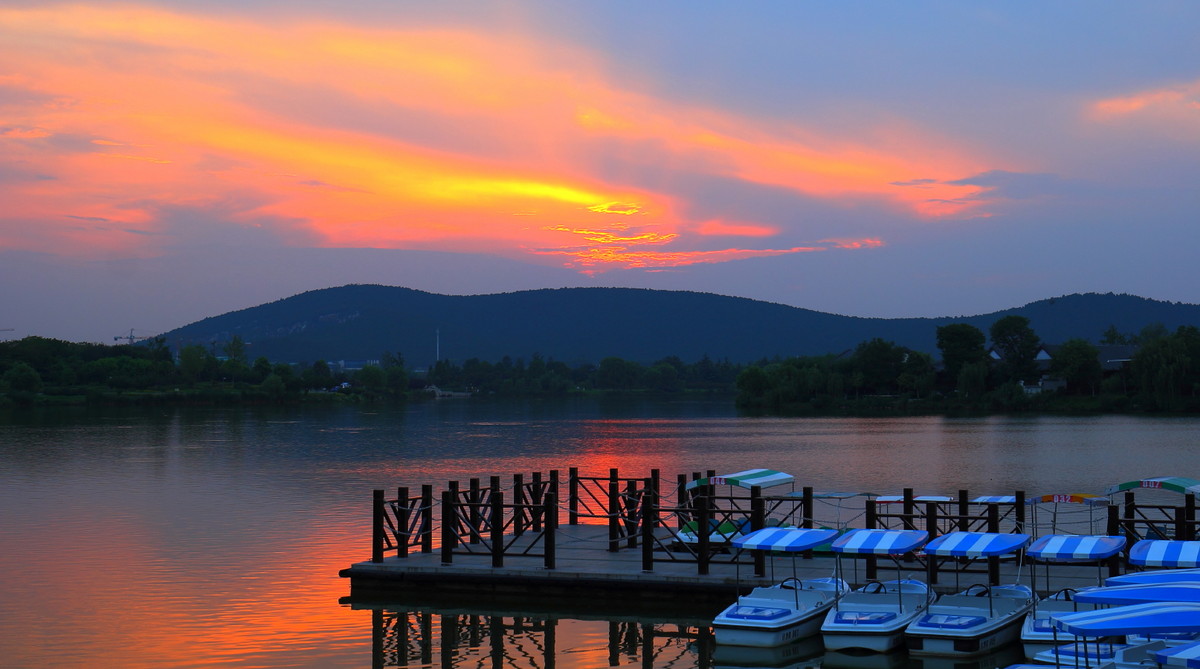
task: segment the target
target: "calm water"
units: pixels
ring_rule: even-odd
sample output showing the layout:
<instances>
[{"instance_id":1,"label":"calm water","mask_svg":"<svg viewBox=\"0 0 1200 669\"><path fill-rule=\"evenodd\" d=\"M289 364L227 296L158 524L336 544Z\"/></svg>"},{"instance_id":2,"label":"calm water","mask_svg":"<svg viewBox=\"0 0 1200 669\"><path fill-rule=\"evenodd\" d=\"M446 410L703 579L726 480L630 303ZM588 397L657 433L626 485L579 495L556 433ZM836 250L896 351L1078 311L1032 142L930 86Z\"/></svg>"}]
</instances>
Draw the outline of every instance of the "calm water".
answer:
<instances>
[{"instance_id":1,"label":"calm water","mask_svg":"<svg viewBox=\"0 0 1200 669\"><path fill-rule=\"evenodd\" d=\"M636 612L599 621L469 610L357 610L338 602L349 590L337 570L369 557L370 490L578 466L584 474L604 475L611 466L638 477L657 467L666 475L711 469L724 473L759 465L788 471L819 490L952 494L963 487L973 494L1099 492L1107 485L1136 478L1171 475L1200 477L1196 443L1200 420L1124 418L742 419L725 403L495 403L467 400L412 405L401 409L26 411L0 417L0 665L14 667L451 667L709 667L704 630L693 621L640 618ZM794 660L810 649L794 648L776 663Z\"/></svg>"}]
</instances>

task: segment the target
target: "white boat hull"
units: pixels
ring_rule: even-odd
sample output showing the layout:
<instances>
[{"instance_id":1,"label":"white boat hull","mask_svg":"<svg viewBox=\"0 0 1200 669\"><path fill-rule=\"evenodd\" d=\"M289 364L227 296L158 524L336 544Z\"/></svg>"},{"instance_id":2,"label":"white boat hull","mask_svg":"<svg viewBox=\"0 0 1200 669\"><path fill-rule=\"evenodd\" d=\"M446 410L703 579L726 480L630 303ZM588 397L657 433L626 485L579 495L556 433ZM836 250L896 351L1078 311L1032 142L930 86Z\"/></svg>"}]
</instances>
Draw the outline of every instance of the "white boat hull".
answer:
<instances>
[{"instance_id":1,"label":"white boat hull","mask_svg":"<svg viewBox=\"0 0 1200 669\"><path fill-rule=\"evenodd\" d=\"M713 622L714 636L717 643L723 645L760 647L772 647L790 643L818 633L825 614L834 603L837 595L846 589L845 584L839 581L836 588L829 578L798 582L805 587L791 588L776 586L755 588L751 593L742 596L718 615Z\"/></svg>"},{"instance_id":2,"label":"white boat hull","mask_svg":"<svg viewBox=\"0 0 1200 669\"><path fill-rule=\"evenodd\" d=\"M839 600L826 616L821 628L822 639L827 650L857 649L872 652L885 653L904 644L904 631L909 624L923 614L936 595L931 591L898 594L894 591L865 592L860 590L848 594Z\"/></svg>"},{"instance_id":3,"label":"white boat hull","mask_svg":"<svg viewBox=\"0 0 1200 669\"><path fill-rule=\"evenodd\" d=\"M905 630L905 638L910 654L916 656L924 655L966 657L986 654L1018 640L1023 620L1034 604L1032 592L1026 596L1013 596L1028 592L1027 588L1012 586L993 587L993 597L959 594L947 596L930 606L927 612Z\"/></svg>"}]
</instances>

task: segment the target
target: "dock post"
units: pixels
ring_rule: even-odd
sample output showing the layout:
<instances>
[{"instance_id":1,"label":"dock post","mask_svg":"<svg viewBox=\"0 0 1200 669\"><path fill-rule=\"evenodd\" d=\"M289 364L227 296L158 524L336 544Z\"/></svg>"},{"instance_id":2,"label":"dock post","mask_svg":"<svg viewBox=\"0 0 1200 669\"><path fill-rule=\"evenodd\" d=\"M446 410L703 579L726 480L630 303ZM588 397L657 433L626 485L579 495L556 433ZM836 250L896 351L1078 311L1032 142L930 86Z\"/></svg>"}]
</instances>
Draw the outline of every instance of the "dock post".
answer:
<instances>
[{"instance_id":1,"label":"dock post","mask_svg":"<svg viewBox=\"0 0 1200 669\"><path fill-rule=\"evenodd\" d=\"M540 532L542 528L542 515L533 511L532 507L541 506L544 496L544 489L541 472L533 472L532 477L531 496L527 503L531 506L530 512L532 523L532 531L536 532Z\"/></svg>"},{"instance_id":2,"label":"dock post","mask_svg":"<svg viewBox=\"0 0 1200 669\"><path fill-rule=\"evenodd\" d=\"M549 481L548 485L549 493L553 496L555 500L561 499L560 495L559 480L559 470L555 469L549 471ZM556 506L555 515L557 520L557 508Z\"/></svg>"},{"instance_id":3,"label":"dock post","mask_svg":"<svg viewBox=\"0 0 1200 669\"><path fill-rule=\"evenodd\" d=\"M1183 506L1174 506L1173 533L1173 537L1178 540L1182 540L1185 539L1186 526L1185 517L1185 510Z\"/></svg>"},{"instance_id":4,"label":"dock post","mask_svg":"<svg viewBox=\"0 0 1200 669\"><path fill-rule=\"evenodd\" d=\"M807 529L812 529L814 521L814 494L812 486L804 486L802 489L802 501L801 503L802 515L800 527Z\"/></svg>"},{"instance_id":5,"label":"dock post","mask_svg":"<svg viewBox=\"0 0 1200 669\"><path fill-rule=\"evenodd\" d=\"M1131 542L1140 537L1134 530L1135 507L1136 503L1133 491L1125 491L1123 510L1124 514L1124 532L1127 538L1127 542Z\"/></svg>"},{"instance_id":6,"label":"dock post","mask_svg":"<svg viewBox=\"0 0 1200 669\"><path fill-rule=\"evenodd\" d=\"M1196 514L1196 501L1194 493L1189 493L1185 495L1184 501L1185 515L1184 513L1185 527L1182 538L1184 540L1196 540L1196 534L1195 520Z\"/></svg>"},{"instance_id":7,"label":"dock post","mask_svg":"<svg viewBox=\"0 0 1200 669\"><path fill-rule=\"evenodd\" d=\"M612 467L609 474L608 497L608 516L609 552L618 552L620 547L619 541L621 517L620 492L618 485L618 469Z\"/></svg>"},{"instance_id":8,"label":"dock post","mask_svg":"<svg viewBox=\"0 0 1200 669\"><path fill-rule=\"evenodd\" d=\"M556 546L557 520L557 495L553 491L544 497L544 568L549 569L556 569Z\"/></svg>"},{"instance_id":9,"label":"dock post","mask_svg":"<svg viewBox=\"0 0 1200 669\"><path fill-rule=\"evenodd\" d=\"M1024 490L1017 490L1015 493L1015 507L1014 511L1016 522L1016 528L1018 533L1026 533L1025 528L1026 496Z\"/></svg>"},{"instance_id":10,"label":"dock post","mask_svg":"<svg viewBox=\"0 0 1200 669\"><path fill-rule=\"evenodd\" d=\"M641 553L642 561L642 572L648 573L653 571L654 530L658 523L658 498L653 479L646 479L647 489L643 497L641 527L642 549Z\"/></svg>"},{"instance_id":11,"label":"dock post","mask_svg":"<svg viewBox=\"0 0 1200 669\"><path fill-rule=\"evenodd\" d=\"M513 504L515 505L513 515L513 525L514 535L519 536L524 534L525 528L525 509L523 508L526 502L523 488L524 484L524 478L522 473L515 473L513 476Z\"/></svg>"},{"instance_id":12,"label":"dock post","mask_svg":"<svg viewBox=\"0 0 1200 669\"><path fill-rule=\"evenodd\" d=\"M707 497L698 500L701 502L697 505L698 515L696 535L698 539L697 552L698 575L708 575L709 571L710 547L710 509Z\"/></svg>"},{"instance_id":13,"label":"dock post","mask_svg":"<svg viewBox=\"0 0 1200 669\"><path fill-rule=\"evenodd\" d=\"M686 522L690 519L688 509L688 495L686 487L687 483L687 476L684 474L677 474L676 501L676 520L677 530L682 530Z\"/></svg>"},{"instance_id":14,"label":"dock post","mask_svg":"<svg viewBox=\"0 0 1200 669\"><path fill-rule=\"evenodd\" d=\"M577 467L570 467L568 475L568 490L569 494L568 505L568 519L569 525L578 525L579 497L579 473Z\"/></svg>"},{"instance_id":15,"label":"dock post","mask_svg":"<svg viewBox=\"0 0 1200 669\"><path fill-rule=\"evenodd\" d=\"M372 556L371 561L375 563L383 562L384 530L384 515L385 511L384 490L376 488L373 492L372 546Z\"/></svg>"},{"instance_id":16,"label":"dock post","mask_svg":"<svg viewBox=\"0 0 1200 669\"><path fill-rule=\"evenodd\" d=\"M1000 585L1000 565L998 556L987 557L988 578L990 585ZM994 533L999 532L999 510L997 504L987 504L987 531Z\"/></svg>"},{"instance_id":17,"label":"dock post","mask_svg":"<svg viewBox=\"0 0 1200 669\"><path fill-rule=\"evenodd\" d=\"M481 542L482 515L480 505L482 502L483 497L480 480L479 478L472 478L469 482L468 507L469 529L469 543L473 544L477 544Z\"/></svg>"},{"instance_id":18,"label":"dock post","mask_svg":"<svg viewBox=\"0 0 1200 669\"><path fill-rule=\"evenodd\" d=\"M866 529L882 529L878 527L877 504L874 499L868 499L865 503L865 523ZM866 580L876 580L878 576L878 571L877 558L873 555L869 555L865 557ZM930 581L931 584L936 581Z\"/></svg>"},{"instance_id":19,"label":"dock post","mask_svg":"<svg viewBox=\"0 0 1200 669\"><path fill-rule=\"evenodd\" d=\"M423 484L420 513L421 515L421 534L422 540L421 549L423 553L431 553L433 550L433 489L432 484Z\"/></svg>"},{"instance_id":20,"label":"dock post","mask_svg":"<svg viewBox=\"0 0 1200 669\"><path fill-rule=\"evenodd\" d=\"M914 516L915 512L914 488L903 488L903 510L902 529L912 530L916 529Z\"/></svg>"},{"instance_id":21,"label":"dock post","mask_svg":"<svg viewBox=\"0 0 1200 669\"><path fill-rule=\"evenodd\" d=\"M492 566L496 568L504 567L504 507L503 503L504 493L500 490L493 490L490 499L490 535L492 559Z\"/></svg>"},{"instance_id":22,"label":"dock post","mask_svg":"<svg viewBox=\"0 0 1200 669\"><path fill-rule=\"evenodd\" d=\"M969 516L970 512L969 501L969 492L963 488L958 491L958 514L957 527L958 531L969 531L970 527L969 525L970 521ZM930 539L931 541L936 535L931 532Z\"/></svg>"},{"instance_id":23,"label":"dock post","mask_svg":"<svg viewBox=\"0 0 1200 669\"><path fill-rule=\"evenodd\" d=\"M1116 536L1120 535L1120 521L1117 507L1110 504L1107 508L1107 524L1106 533L1111 536ZM1109 575L1110 577L1119 575L1123 559L1127 559L1129 547L1128 541L1125 545L1119 552L1108 559Z\"/></svg>"},{"instance_id":24,"label":"dock post","mask_svg":"<svg viewBox=\"0 0 1200 669\"><path fill-rule=\"evenodd\" d=\"M458 535L455 529L457 512L456 507L456 493L452 490L445 490L442 494L442 543L441 552L443 565L453 564L453 550L457 544Z\"/></svg>"},{"instance_id":25,"label":"dock post","mask_svg":"<svg viewBox=\"0 0 1200 669\"><path fill-rule=\"evenodd\" d=\"M765 528L765 502L762 496L762 488L754 485L751 489L751 508L750 527L752 531ZM765 551L757 550L752 551L754 568L754 574L757 578L765 576Z\"/></svg>"},{"instance_id":26,"label":"dock post","mask_svg":"<svg viewBox=\"0 0 1200 669\"><path fill-rule=\"evenodd\" d=\"M397 530L398 534L397 539L399 557L406 558L408 554L411 537L409 530L411 522L411 508L409 496L409 492L407 487L399 487L397 490Z\"/></svg>"}]
</instances>

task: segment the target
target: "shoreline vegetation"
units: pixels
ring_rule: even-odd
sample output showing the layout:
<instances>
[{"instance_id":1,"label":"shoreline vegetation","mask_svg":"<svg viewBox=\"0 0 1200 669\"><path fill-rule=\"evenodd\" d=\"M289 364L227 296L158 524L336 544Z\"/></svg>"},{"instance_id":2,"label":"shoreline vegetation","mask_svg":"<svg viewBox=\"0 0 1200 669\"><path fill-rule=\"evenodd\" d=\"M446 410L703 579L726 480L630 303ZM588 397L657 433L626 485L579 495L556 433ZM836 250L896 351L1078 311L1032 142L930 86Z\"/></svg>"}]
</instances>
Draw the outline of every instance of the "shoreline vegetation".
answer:
<instances>
[{"instance_id":1,"label":"shoreline vegetation","mask_svg":"<svg viewBox=\"0 0 1200 669\"><path fill-rule=\"evenodd\" d=\"M284 363L248 357L246 344L236 336L220 347L193 345L172 352L161 337L135 344L108 346L33 337L0 343L0 406L179 404L183 405L363 403L431 400L441 395L507 398L540 398L623 395L641 396L726 398L746 415L829 416L964 415L1019 412L1072 413L1200 413L1200 329L1185 325L1172 333L1152 324L1136 335L1124 335L1110 328L1100 343L1126 346L1133 353L1117 365L1103 365L1097 347L1080 338L1055 346L1052 359L1023 316L1008 316L995 322L988 336L973 326L960 323L936 328L941 359L876 338L838 355L764 359L750 364L703 358L691 364L671 355L649 365L610 356L596 363L567 363L534 355L529 359L438 361L430 370L410 370L401 355L385 352L378 359L354 368L322 360L308 363Z\"/></svg>"}]
</instances>

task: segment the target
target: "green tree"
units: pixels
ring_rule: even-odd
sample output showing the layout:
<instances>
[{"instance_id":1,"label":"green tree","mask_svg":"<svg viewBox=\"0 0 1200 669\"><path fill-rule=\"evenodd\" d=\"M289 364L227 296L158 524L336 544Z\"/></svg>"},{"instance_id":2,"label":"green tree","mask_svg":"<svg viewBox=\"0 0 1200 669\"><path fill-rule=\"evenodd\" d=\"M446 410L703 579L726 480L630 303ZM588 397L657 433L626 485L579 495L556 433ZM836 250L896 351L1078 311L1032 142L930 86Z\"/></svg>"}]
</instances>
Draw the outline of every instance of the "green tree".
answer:
<instances>
[{"instance_id":1,"label":"green tree","mask_svg":"<svg viewBox=\"0 0 1200 669\"><path fill-rule=\"evenodd\" d=\"M1065 342L1055 350L1049 369L1051 374L1064 380L1067 385L1067 391L1075 394L1084 393L1094 394L1103 374L1099 358L1099 350L1085 339L1074 338Z\"/></svg>"},{"instance_id":2,"label":"green tree","mask_svg":"<svg viewBox=\"0 0 1200 669\"><path fill-rule=\"evenodd\" d=\"M387 379L386 373L381 366L374 365L366 365L357 371L354 376L354 383L362 388L369 393L374 394L381 394L385 388Z\"/></svg>"},{"instance_id":3,"label":"green tree","mask_svg":"<svg viewBox=\"0 0 1200 669\"><path fill-rule=\"evenodd\" d=\"M965 364L961 367L956 380L956 391L963 398L974 401L982 399L987 389L988 365L986 361L978 361Z\"/></svg>"},{"instance_id":4,"label":"green tree","mask_svg":"<svg viewBox=\"0 0 1200 669\"><path fill-rule=\"evenodd\" d=\"M961 369L965 365L987 360L986 343L986 336L981 330L967 323L956 323L936 328L937 346L941 354L945 377L952 383L956 383Z\"/></svg>"},{"instance_id":5,"label":"green tree","mask_svg":"<svg viewBox=\"0 0 1200 669\"><path fill-rule=\"evenodd\" d=\"M880 394L889 394L895 391L907 353L906 349L877 337L866 342L860 343L856 349L853 358L852 387L867 393Z\"/></svg>"},{"instance_id":6,"label":"green tree","mask_svg":"<svg viewBox=\"0 0 1200 669\"><path fill-rule=\"evenodd\" d=\"M1000 369L1003 381L1022 382L1035 380L1038 375L1036 358L1041 344L1040 340L1031 327L1029 319L1019 315L1011 315L1000 319L992 325L989 332L993 345L1001 355Z\"/></svg>"},{"instance_id":7,"label":"green tree","mask_svg":"<svg viewBox=\"0 0 1200 669\"><path fill-rule=\"evenodd\" d=\"M5 372L1 380L8 392L12 395L27 395L31 396L42 391L43 383L41 376L33 366L25 362L17 362Z\"/></svg>"}]
</instances>

